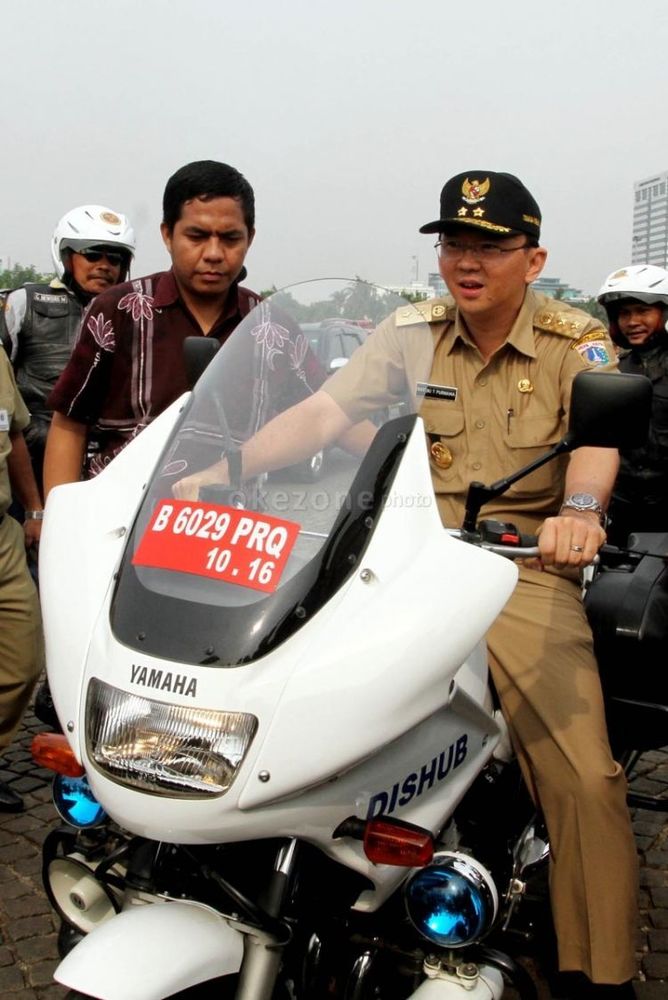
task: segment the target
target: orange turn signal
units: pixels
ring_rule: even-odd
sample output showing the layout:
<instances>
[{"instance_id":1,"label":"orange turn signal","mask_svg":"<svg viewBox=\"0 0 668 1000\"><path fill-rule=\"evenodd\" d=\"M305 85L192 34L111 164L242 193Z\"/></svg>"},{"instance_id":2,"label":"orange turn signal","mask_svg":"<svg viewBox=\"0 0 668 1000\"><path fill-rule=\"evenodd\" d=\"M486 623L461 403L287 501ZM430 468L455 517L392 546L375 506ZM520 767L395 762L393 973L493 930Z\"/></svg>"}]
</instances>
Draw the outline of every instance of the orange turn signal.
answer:
<instances>
[{"instance_id":1,"label":"orange turn signal","mask_svg":"<svg viewBox=\"0 0 668 1000\"><path fill-rule=\"evenodd\" d=\"M85 774L84 768L80 765L67 741L66 737L62 734L48 733L39 733L34 738L31 745L31 751L33 759L39 766L44 767L68 777L79 777Z\"/></svg>"},{"instance_id":2,"label":"orange turn signal","mask_svg":"<svg viewBox=\"0 0 668 1000\"><path fill-rule=\"evenodd\" d=\"M364 850L367 857L372 863L409 867L419 867L427 865L432 861L434 852L434 841L430 832L412 824L378 818L366 823L364 835Z\"/></svg>"}]
</instances>

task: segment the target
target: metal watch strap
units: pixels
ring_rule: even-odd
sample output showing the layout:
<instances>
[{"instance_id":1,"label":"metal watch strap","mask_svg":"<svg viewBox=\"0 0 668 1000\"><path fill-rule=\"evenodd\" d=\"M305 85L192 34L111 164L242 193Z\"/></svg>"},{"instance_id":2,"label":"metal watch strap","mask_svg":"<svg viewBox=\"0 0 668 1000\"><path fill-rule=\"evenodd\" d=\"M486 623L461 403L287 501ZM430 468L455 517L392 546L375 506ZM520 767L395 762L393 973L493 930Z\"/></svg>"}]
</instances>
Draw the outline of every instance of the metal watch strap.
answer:
<instances>
[{"instance_id":1,"label":"metal watch strap","mask_svg":"<svg viewBox=\"0 0 668 1000\"><path fill-rule=\"evenodd\" d=\"M24 516L25 520L43 520L44 516L44 510L24 510Z\"/></svg>"},{"instance_id":2,"label":"metal watch strap","mask_svg":"<svg viewBox=\"0 0 668 1000\"><path fill-rule=\"evenodd\" d=\"M578 494L572 494L565 498L560 509L572 509L581 512L590 512L595 514L598 518L601 525L605 528L607 522L607 518L604 510L600 502L591 494L582 493Z\"/></svg>"}]
</instances>

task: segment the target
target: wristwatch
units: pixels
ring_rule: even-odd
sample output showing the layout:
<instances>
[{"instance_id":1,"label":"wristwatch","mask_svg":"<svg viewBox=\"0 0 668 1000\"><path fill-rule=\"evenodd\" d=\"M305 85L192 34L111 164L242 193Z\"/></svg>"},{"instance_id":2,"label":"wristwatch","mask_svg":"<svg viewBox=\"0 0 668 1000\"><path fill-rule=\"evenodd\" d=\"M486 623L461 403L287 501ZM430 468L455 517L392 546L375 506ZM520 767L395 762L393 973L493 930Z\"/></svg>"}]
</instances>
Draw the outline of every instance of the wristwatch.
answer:
<instances>
[{"instance_id":1,"label":"wristwatch","mask_svg":"<svg viewBox=\"0 0 668 1000\"><path fill-rule=\"evenodd\" d=\"M43 520L44 516L44 510L24 510L24 520Z\"/></svg>"},{"instance_id":2,"label":"wristwatch","mask_svg":"<svg viewBox=\"0 0 668 1000\"><path fill-rule=\"evenodd\" d=\"M561 506L561 510L565 508L585 512L590 512L595 513L598 517L602 527L605 527L607 520L605 512L601 504L596 497L588 493L574 493L565 498Z\"/></svg>"}]
</instances>

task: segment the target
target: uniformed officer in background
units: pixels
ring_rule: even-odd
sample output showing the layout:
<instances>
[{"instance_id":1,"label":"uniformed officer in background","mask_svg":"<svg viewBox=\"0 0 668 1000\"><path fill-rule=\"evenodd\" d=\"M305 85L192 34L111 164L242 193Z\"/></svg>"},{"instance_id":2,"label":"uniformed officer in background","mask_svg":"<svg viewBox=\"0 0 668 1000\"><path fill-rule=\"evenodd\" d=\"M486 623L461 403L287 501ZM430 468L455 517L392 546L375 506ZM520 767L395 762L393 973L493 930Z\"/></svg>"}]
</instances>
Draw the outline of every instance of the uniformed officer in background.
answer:
<instances>
[{"instance_id":1,"label":"uniformed officer in background","mask_svg":"<svg viewBox=\"0 0 668 1000\"><path fill-rule=\"evenodd\" d=\"M617 269L607 277L597 297L608 313L611 338L620 349L619 367L621 371L647 376L652 383L652 413L647 440L643 446L620 453L620 468L613 492L609 513L611 517L609 534L611 543L624 546L631 531L650 532L668 531L668 270L650 264L639 264Z\"/></svg>"},{"instance_id":2,"label":"uniformed officer in background","mask_svg":"<svg viewBox=\"0 0 668 1000\"><path fill-rule=\"evenodd\" d=\"M27 567L25 548L35 546L39 539L42 520L38 517L26 519L23 527L7 513L13 492L27 511L37 512L41 502L22 431L29 424L29 414L17 389L9 361L4 350L0 346L0 754L9 745L17 729L43 664L43 645L41 620L36 589ZM19 812L23 807L21 796L4 782L0 780L0 812Z\"/></svg>"},{"instance_id":3,"label":"uniformed officer in background","mask_svg":"<svg viewBox=\"0 0 668 1000\"><path fill-rule=\"evenodd\" d=\"M382 323L346 365L309 399L270 422L242 448L245 478L268 467L284 467L338 439L346 429L409 390L425 422L434 486L445 525L461 526L469 481L492 482L528 463L565 436L573 377L591 367L613 370L616 364L613 346L603 326L588 315L529 289L544 267L547 253L539 244L541 217L537 202L516 176L476 169L451 178L442 189L440 217L420 230L437 234L440 271L452 296L400 310ZM632 998L637 907L637 858L626 802L626 780L609 749L598 671L580 593L579 569L591 562L606 536L602 523L619 462L615 449L581 448L538 469L484 508L485 516L516 523L523 532L539 532L540 562L522 567L516 591L488 634L491 669L527 784L547 823L551 852L551 896L561 970L569 973L569 996ZM176 497L197 498L200 485L227 479L225 460L174 485Z\"/></svg>"},{"instance_id":4,"label":"uniformed officer in background","mask_svg":"<svg viewBox=\"0 0 668 1000\"><path fill-rule=\"evenodd\" d=\"M134 230L125 216L101 205L83 205L68 211L58 223L51 238L51 253L57 277L49 284L30 283L7 294L4 310L0 312L0 338L13 364L19 389L32 416L26 437L36 479L42 494L42 470L46 440L52 414L46 400L70 356L84 309L96 295L126 279L135 248Z\"/></svg>"}]
</instances>

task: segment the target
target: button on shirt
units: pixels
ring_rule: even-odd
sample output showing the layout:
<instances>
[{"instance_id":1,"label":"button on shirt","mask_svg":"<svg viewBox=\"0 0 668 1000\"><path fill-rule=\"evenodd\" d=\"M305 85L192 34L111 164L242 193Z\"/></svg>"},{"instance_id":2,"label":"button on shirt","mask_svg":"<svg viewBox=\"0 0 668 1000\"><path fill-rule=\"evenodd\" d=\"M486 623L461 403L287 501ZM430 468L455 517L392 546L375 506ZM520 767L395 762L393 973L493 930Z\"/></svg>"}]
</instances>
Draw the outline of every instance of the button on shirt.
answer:
<instances>
[{"instance_id":1,"label":"button on shirt","mask_svg":"<svg viewBox=\"0 0 668 1000\"><path fill-rule=\"evenodd\" d=\"M533 461L563 437L566 432L572 380L578 372L595 367L611 371L617 366L613 347L605 329L589 315L530 290L504 344L486 361L481 357L451 299L442 300L447 307L445 320L434 322L399 320L402 309L381 324L345 367L334 375L324 388L354 422L367 415L382 402L407 390L413 395L430 443L439 441L452 452L452 463L444 469L431 458L432 477L442 519L449 526L461 525L467 489L473 479L489 484ZM484 507L481 515L514 522L522 531L534 532L547 515L557 514L562 500L567 456L559 457L529 475ZM416 398L416 379L456 391L454 397ZM434 303L423 303L424 313L429 319Z\"/></svg>"}]
</instances>

